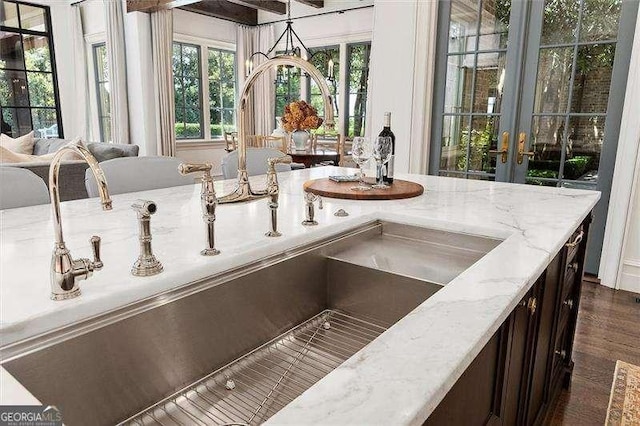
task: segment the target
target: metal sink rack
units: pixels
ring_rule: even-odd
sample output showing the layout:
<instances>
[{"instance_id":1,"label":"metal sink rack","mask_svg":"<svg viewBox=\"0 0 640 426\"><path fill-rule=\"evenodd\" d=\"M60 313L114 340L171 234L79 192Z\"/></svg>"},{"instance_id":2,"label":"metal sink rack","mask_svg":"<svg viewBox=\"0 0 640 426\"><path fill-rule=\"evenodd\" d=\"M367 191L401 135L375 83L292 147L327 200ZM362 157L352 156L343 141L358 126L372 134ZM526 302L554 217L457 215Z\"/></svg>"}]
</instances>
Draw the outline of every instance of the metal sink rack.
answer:
<instances>
[{"instance_id":1,"label":"metal sink rack","mask_svg":"<svg viewBox=\"0 0 640 426\"><path fill-rule=\"evenodd\" d=\"M385 331L387 327L370 321L357 318L335 310L326 310L243 356L126 420L120 425L248 425L259 424L265 421Z\"/></svg>"}]
</instances>

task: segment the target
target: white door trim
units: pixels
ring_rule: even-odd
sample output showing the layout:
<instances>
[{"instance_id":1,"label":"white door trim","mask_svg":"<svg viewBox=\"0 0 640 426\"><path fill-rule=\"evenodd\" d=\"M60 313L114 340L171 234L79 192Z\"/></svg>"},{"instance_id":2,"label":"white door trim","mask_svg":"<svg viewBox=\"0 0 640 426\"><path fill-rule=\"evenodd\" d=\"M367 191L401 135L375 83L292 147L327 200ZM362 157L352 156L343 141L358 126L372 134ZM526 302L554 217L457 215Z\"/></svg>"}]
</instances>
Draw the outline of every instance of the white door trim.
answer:
<instances>
[{"instance_id":1,"label":"white door trim","mask_svg":"<svg viewBox=\"0 0 640 426\"><path fill-rule=\"evenodd\" d=\"M640 96L640 11L637 17L632 52L630 61L628 77L618 145L608 213L599 271L599 277L603 285L614 288L620 288L620 281L623 263L624 250L630 229L632 209L638 187L638 181L640 173L640 151L637 147L640 143L640 104L638 100Z\"/></svg>"},{"instance_id":2,"label":"white door trim","mask_svg":"<svg viewBox=\"0 0 640 426\"><path fill-rule=\"evenodd\" d=\"M414 60L412 106L412 117L410 134L409 161L409 173L428 174L432 111L433 99L433 88L435 76L436 49L438 14L438 2L417 2Z\"/></svg>"}]
</instances>

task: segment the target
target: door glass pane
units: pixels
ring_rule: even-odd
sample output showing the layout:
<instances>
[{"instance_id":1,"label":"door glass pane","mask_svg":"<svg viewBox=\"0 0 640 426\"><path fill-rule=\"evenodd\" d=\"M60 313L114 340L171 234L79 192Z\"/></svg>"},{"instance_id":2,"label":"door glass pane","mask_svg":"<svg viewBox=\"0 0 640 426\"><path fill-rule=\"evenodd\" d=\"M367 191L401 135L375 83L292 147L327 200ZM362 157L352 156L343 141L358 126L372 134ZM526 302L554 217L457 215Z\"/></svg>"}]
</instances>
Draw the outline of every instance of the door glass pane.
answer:
<instances>
[{"instance_id":1,"label":"door glass pane","mask_svg":"<svg viewBox=\"0 0 640 426\"><path fill-rule=\"evenodd\" d=\"M469 118L466 116L445 116L443 119L443 126L441 146L441 153L440 170L455 171L466 171L466 149L469 132Z\"/></svg>"},{"instance_id":2,"label":"door glass pane","mask_svg":"<svg viewBox=\"0 0 640 426\"><path fill-rule=\"evenodd\" d=\"M58 137L56 109L33 108L31 111L33 123L33 128L35 132L35 137Z\"/></svg>"},{"instance_id":3,"label":"door glass pane","mask_svg":"<svg viewBox=\"0 0 640 426\"><path fill-rule=\"evenodd\" d=\"M18 16L17 9L17 4L4 1L0 5L0 25L9 27L18 28L19 26Z\"/></svg>"},{"instance_id":4,"label":"door glass pane","mask_svg":"<svg viewBox=\"0 0 640 426\"><path fill-rule=\"evenodd\" d=\"M601 116L588 117L582 116L580 117L571 117L569 120L569 133L567 137L567 149L563 175L564 179L591 182L597 182L597 175L604 137L604 131L605 117Z\"/></svg>"},{"instance_id":5,"label":"door glass pane","mask_svg":"<svg viewBox=\"0 0 640 426\"><path fill-rule=\"evenodd\" d=\"M576 38L580 5L580 0L545 0L544 11L541 39L541 44L545 45L565 43L573 43ZM596 0L599 1L609 1L607 0Z\"/></svg>"},{"instance_id":6,"label":"door glass pane","mask_svg":"<svg viewBox=\"0 0 640 426\"><path fill-rule=\"evenodd\" d=\"M500 103L504 82L505 74L506 52L496 52L494 53L482 53L477 55L476 75L474 91L475 91L474 102L474 112L491 113L500 113Z\"/></svg>"},{"instance_id":7,"label":"door glass pane","mask_svg":"<svg viewBox=\"0 0 640 426\"><path fill-rule=\"evenodd\" d=\"M534 112L539 113L547 112L556 113L566 112L568 105L569 87L571 79L571 71L573 59L573 47L565 48L550 48L540 49L535 96Z\"/></svg>"},{"instance_id":8,"label":"door glass pane","mask_svg":"<svg viewBox=\"0 0 640 426\"><path fill-rule=\"evenodd\" d=\"M55 107L55 103L52 73L28 72L27 74L30 103L31 106L46 106Z\"/></svg>"},{"instance_id":9,"label":"door glass pane","mask_svg":"<svg viewBox=\"0 0 640 426\"><path fill-rule=\"evenodd\" d=\"M600 44L598 45L584 45L579 47L578 54L575 79L573 88L571 112L594 113L606 113L609 96L615 52L615 44Z\"/></svg>"},{"instance_id":10,"label":"door glass pane","mask_svg":"<svg viewBox=\"0 0 640 426\"><path fill-rule=\"evenodd\" d=\"M471 103L471 89L473 77L474 55L469 54L465 55L449 55L447 65L444 113L454 113L469 112Z\"/></svg>"},{"instance_id":11,"label":"door glass pane","mask_svg":"<svg viewBox=\"0 0 640 426\"><path fill-rule=\"evenodd\" d=\"M21 25L22 29L34 31L46 32L47 30L45 15L45 10L41 7L37 7L21 4L19 6Z\"/></svg>"},{"instance_id":12,"label":"door glass pane","mask_svg":"<svg viewBox=\"0 0 640 426\"><path fill-rule=\"evenodd\" d=\"M539 178L546 179L558 179L562 154L563 141L564 137L565 120L565 116L537 116L532 120L531 135L531 150L535 152L535 155L529 159L528 165L527 178L528 183L541 184Z\"/></svg>"},{"instance_id":13,"label":"door glass pane","mask_svg":"<svg viewBox=\"0 0 640 426\"><path fill-rule=\"evenodd\" d=\"M497 135L499 127L499 120L497 117L485 116L475 116L472 120L472 126L469 150L468 170L489 173L495 173L496 161L496 156L489 156L489 150L496 149L498 136ZM465 145L469 142L469 138L462 138Z\"/></svg>"},{"instance_id":14,"label":"door glass pane","mask_svg":"<svg viewBox=\"0 0 640 426\"><path fill-rule=\"evenodd\" d=\"M20 34L2 31L0 35L0 68L24 69L24 64L23 51Z\"/></svg>"},{"instance_id":15,"label":"door glass pane","mask_svg":"<svg viewBox=\"0 0 640 426\"><path fill-rule=\"evenodd\" d=\"M482 11L479 44L479 50L486 50L505 49L507 46L510 12L510 0L482 0Z\"/></svg>"},{"instance_id":16,"label":"door glass pane","mask_svg":"<svg viewBox=\"0 0 640 426\"><path fill-rule=\"evenodd\" d=\"M610 40L617 38L619 19L622 0L584 0L584 6L580 32L580 41L587 41Z\"/></svg>"},{"instance_id":17,"label":"door glass pane","mask_svg":"<svg viewBox=\"0 0 640 426\"><path fill-rule=\"evenodd\" d=\"M451 10L449 26L449 53L471 51L476 50L478 22L478 0L453 0L451 6Z\"/></svg>"},{"instance_id":18,"label":"door glass pane","mask_svg":"<svg viewBox=\"0 0 640 426\"><path fill-rule=\"evenodd\" d=\"M23 35L24 45L24 53L26 69L28 70L41 71L51 71L51 64L47 37L30 35Z\"/></svg>"},{"instance_id":19,"label":"door glass pane","mask_svg":"<svg viewBox=\"0 0 640 426\"><path fill-rule=\"evenodd\" d=\"M29 108L10 108L2 107L2 132L14 138L24 134L29 133L32 129L31 116Z\"/></svg>"},{"instance_id":20,"label":"door glass pane","mask_svg":"<svg viewBox=\"0 0 640 426\"><path fill-rule=\"evenodd\" d=\"M29 106L29 100L28 95L26 73L23 71L0 70L0 101L2 106Z\"/></svg>"}]
</instances>

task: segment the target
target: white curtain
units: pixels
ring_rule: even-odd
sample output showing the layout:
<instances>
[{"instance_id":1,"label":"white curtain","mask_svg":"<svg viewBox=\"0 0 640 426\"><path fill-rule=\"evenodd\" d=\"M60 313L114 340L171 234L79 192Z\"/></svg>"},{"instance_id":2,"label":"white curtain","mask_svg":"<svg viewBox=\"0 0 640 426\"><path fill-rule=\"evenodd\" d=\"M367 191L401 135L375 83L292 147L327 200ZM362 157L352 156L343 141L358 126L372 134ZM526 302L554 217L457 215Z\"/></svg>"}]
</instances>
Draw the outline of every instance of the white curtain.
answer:
<instances>
[{"instance_id":1,"label":"white curtain","mask_svg":"<svg viewBox=\"0 0 640 426\"><path fill-rule=\"evenodd\" d=\"M246 65L254 50L253 37L253 27L238 25L237 27L236 50L236 64L236 77L239 91L241 90L246 79L246 74L247 70ZM247 120L245 124L247 130L247 134L255 134L255 131L253 110L249 110L247 113ZM250 96L248 104L253 105L253 96ZM237 121L240 117L236 117Z\"/></svg>"},{"instance_id":2,"label":"white curtain","mask_svg":"<svg viewBox=\"0 0 640 426\"><path fill-rule=\"evenodd\" d=\"M266 135L270 135L275 127L275 117L274 113L275 99L275 87L274 83L275 75L274 71L264 72L262 77L256 81L254 88L254 116L255 134ZM254 28L254 45L256 50L266 53L273 45L275 41L273 25L258 26ZM261 54L254 57L254 67L266 60Z\"/></svg>"},{"instance_id":3,"label":"white curtain","mask_svg":"<svg viewBox=\"0 0 640 426\"><path fill-rule=\"evenodd\" d=\"M91 125L90 102L88 97L89 91L88 69L87 65L86 50L81 12L82 4L77 4L72 7L72 21L74 61L74 74L76 97L76 102L77 114L76 112L75 136L79 136L85 141L92 140Z\"/></svg>"},{"instance_id":4,"label":"white curtain","mask_svg":"<svg viewBox=\"0 0 640 426\"><path fill-rule=\"evenodd\" d=\"M155 86L157 126L157 143L158 155L175 156L176 152L176 146L174 125L175 119L175 109L173 93L172 56L173 28L173 22L172 9L155 11L151 15L151 26L154 80Z\"/></svg>"},{"instance_id":5,"label":"white curtain","mask_svg":"<svg viewBox=\"0 0 640 426\"><path fill-rule=\"evenodd\" d=\"M275 103L275 88L274 83L275 71L271 70L264 73L262 77L258 79L254 85L249 103L254 109L247 112L247 134L270 135L275 127L274 107ZM259 51L265 53L272 47L275 40L273 24L256 27L250 27L239 25L237 32L237 79L240 91L245 80L246 62L254 52ZM256 55L252 59L254 69L266 59L262 55Z\"/></svg>"},{"instance_id":6,"label":"white curtain","mask_svg":"<svg viewBox=\"0 0 640 426\"><path fill-rule=\"evenodd\" d=\"M124 37L124 26L122 2L119 0L104 0L106 25L106 45L110 84L111 126L112 142L126 144L130 142L129 137L129 126L127 93L126 60Z\"/></svg>"}]
</instances>

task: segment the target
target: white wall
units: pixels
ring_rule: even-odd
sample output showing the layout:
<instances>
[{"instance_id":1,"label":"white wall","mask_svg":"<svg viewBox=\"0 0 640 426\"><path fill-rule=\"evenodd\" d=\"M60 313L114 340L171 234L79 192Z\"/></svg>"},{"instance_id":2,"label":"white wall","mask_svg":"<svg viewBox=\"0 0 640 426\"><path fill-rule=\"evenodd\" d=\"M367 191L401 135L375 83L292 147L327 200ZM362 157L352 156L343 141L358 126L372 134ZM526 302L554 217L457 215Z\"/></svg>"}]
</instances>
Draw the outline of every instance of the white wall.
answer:
<instances>
[{"instance_id":1,"label":"white wall","mask_svg":"<svg viewBox=\"0 0 640 426\"><path fill-rule=\"evenodd\" d=\"M197 42L216 41L236 45L236 24L231 22L207 16L178 9L174 9L174 38L182 40ZM219 142L183 142L177 141L176 156L186 161L193 162L208 162L214 165L213 174L220 175L221 171L220 167L222 158L226 153L224 144Z\"/></svg>"},{"instance_id":2,"label":"white wall","mask_svg":"<svg viewBox=\"0 0 640 426\"><path fill-rule=\"evenodd\" d=\"M638 173L636 180L636 193L632 205L630 225L626 242L626 246L623 252L622 261L622 271L620 279L619 288L621 289L640 293L640 173Z\"/></svg>"},{"instance_id":3,"label":"white wall","mask_svg":"<svg viewBox=\"0 0 640 426\"><path fill-rule=\"evenodd\" d=\"M410 157L409 159L413 108L412 103L414 87L414 78L416 22L417 1L394 2L377 0L374 9L374 22L370 68L367 126L367 135L377 134L382 128L384 112L390 111L392 115L391 126L396 138L395 172L405 172L409 171Z\"/></svg>"}]
</instances>

